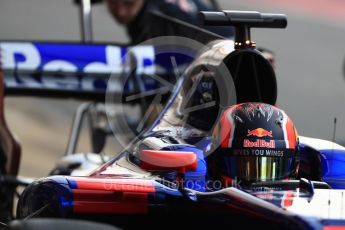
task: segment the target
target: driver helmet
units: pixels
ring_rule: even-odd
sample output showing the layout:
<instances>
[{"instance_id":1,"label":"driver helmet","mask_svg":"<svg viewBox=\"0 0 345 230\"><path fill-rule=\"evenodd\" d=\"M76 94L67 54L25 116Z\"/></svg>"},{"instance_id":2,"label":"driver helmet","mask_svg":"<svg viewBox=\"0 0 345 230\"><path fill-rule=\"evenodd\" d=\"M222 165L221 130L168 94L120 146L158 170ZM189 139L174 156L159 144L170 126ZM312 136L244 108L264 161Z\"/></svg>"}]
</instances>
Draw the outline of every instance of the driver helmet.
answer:
<instances>
[{"instance_id":1,"label":"driver helmet","mask_svg":"<svg viewBox=\"0 0 345 230\"><path fill-rule=\"evenodd\" d=\"M213 131L212 152L208 157L210 161L209 167L210 172L224 183L228 183L235 179L245 184L250 184L256 182L262 182L280 180L291 178L297 173L298 159L298 134L292 121L283 110L271 105L262 103L244 103L230 107L223 112L218 123Z\"/></svg>"}]
</instances>

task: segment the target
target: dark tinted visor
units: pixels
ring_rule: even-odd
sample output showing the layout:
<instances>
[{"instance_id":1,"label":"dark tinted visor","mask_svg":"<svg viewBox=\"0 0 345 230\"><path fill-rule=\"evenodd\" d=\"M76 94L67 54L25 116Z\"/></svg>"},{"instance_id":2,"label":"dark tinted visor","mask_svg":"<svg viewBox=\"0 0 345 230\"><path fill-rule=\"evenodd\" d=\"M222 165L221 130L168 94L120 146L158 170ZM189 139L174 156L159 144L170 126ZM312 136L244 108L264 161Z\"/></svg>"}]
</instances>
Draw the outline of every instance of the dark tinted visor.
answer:
<instances>
[{"instance_id":1,"label":"dark tinted visor","mask_svg":"<svg viewBox=\"0 0 345 230\"><path fill-rule=\"evenodd\" d=\"M271 150L276 152L278 154L270 154L274 156L260 155L261 154L245 156L241 155L225 154L222 156L224 161L224 166L223 173L230 177L249 182L269 181L280 180L284 179L289 177L294 170L294 155L292 152L287 154L280 152L276 150ZM260 151L267 151L265 150L257 150Z\"/></svg>"}]
</instances>

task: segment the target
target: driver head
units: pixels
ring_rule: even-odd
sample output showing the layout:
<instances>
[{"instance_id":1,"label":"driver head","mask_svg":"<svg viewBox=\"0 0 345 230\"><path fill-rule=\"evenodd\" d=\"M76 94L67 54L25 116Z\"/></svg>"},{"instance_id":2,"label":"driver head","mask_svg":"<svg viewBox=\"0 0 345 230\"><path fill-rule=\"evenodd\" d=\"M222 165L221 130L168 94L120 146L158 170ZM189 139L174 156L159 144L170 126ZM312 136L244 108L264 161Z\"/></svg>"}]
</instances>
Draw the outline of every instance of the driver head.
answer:
<instances>
[{"instance_id":1,"label":"driver head","mask_svg":"<svg viewBox=\"0 0 345 230\"><path fill-rule=\"evenodd\" d=\"M137 16L144 5L145 1L146 0L107 0L107 3L108 9L111 14L115 20L119 23L123 25L127 25L133 21Z\"/></svg>"}]
</instances>

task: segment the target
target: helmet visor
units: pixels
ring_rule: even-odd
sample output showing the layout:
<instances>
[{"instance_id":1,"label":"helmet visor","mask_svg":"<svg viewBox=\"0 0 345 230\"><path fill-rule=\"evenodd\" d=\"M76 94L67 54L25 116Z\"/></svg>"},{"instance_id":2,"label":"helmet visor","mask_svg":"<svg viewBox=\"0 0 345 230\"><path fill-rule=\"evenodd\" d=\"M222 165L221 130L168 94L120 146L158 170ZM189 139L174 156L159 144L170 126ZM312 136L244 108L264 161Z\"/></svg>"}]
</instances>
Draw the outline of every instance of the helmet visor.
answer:
<instances>
[{"instance_id":1,"label":"helmet visor","mask_svg":"<svg viewBox=\"0 0 345 230\"><path fill-rule=\"evenodd\" d=\"M233 178L249 182L268 181L279 180L284 179L290 176L294 169L292 157L272 157L262 156L258 157L248 156L224 156L225 169L224 173Z\"/></svg>"}]
</instances>

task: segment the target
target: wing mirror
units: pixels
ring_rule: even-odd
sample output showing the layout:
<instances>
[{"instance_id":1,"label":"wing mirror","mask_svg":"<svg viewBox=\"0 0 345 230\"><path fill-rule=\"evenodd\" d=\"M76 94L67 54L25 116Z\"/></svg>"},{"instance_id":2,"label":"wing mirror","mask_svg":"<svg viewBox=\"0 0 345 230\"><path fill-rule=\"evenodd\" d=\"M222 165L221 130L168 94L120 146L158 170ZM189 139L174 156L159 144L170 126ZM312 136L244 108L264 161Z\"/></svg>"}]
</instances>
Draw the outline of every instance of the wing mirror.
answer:
<instances>
[{"instance_id":1,"label":"wing mirror","mask_svg":"<svg viewBox=\"0 0 345 230\"><path fill-rule=\"evenodd\" d=\"M172 151L142 150L139 155L140 162L139 166L143 169L149 171L176 171L180 174L184 174L185 172L196 171L197 167L197 156L194 152L178 151Z\"/></svg>"}]
</instances>

